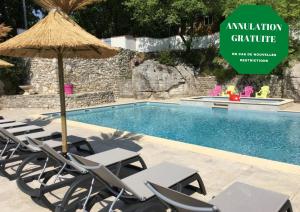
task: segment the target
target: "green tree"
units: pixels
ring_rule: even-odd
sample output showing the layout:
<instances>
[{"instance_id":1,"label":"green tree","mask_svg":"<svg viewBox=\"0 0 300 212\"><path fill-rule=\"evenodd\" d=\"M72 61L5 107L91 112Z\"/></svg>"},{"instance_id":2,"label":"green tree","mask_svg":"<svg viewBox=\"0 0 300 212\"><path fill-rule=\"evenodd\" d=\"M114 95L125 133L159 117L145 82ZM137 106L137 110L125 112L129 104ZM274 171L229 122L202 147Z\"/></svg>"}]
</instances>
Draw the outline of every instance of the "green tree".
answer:
<instances>
[{"instance_id":1,"label":"green tree","mask_svg":"<svg viewBox=\"0 0 300 212\"><path fill-rule=\"evenodd\" d=\"M9 26L12 27L13 30L11 34L12 35L16 34L17 30L17 28L24 28L24 19L22 5L22 1L18 0L1 0L0 7L0 23L4 23ZM28 20L29 27L35 24L39 19L33 12L39 9L40 9L40 7L32 2L33 1L26 1L27 18Z\"/></svg>"},{"instance_id":2,"label":"green tree","mask_svg":"<svg viewBox=\"0 0 300 212\"><path fill-rule=\"evenodd\" d=\"M134 25L132 21L131 22L131 17L125 9L125 6L122 4L123 0L108 0L106 1L102 1L88 7L83 10L75 11L72 15L76 21L80 25L84 27L87 31L93 34L98 37L108 37L122 35L132 34L134 30L133 31Z\"/></svg>"},{"instance_id":3,"label":"green tree","mask_svg":"<svg viewBox=\"0 0 300 212\"><path fill-rule=\"evenodd\" d=\"M224 15L228 15L236 8L240 5L243 4L248 4L267 5L271 5L278 13L281 17L285 19L286 22L290 25L291 29L295 30L299 30L300 24L300 0L227 0L225 4Z\"/></svg>"},{"instance_id":4,"label":"green tree","mask_svg":"<svg viewBox=\"0 0 300 212\"><path fill-rule=\"evenodd\" d=\"M163 26L165 28L170 29L177 34L179 34L186 48L186 51L189 52L191 48L193 40L201 31L202 27L200 23L204 15L213 14L215 11L214 16L220 18L223 11L219 9L222 1L220 0L215 1L201 0L166 0L162 1L158 0L125 0L125 4L129 11L132 15L132 19L137 22L140 27L147 27L154 30L159 26Z\"/></svg>"},{"instance_id":5,"label":"green tree","mask_svg":"<svg viewBox=\"0 0 300 212\"><path fill-rule=\"evenodd\" d=\"M54 0L34 0L35 2L43 8L49 11L52 9L56 8L60 8L62 11L69 15L70 14L77 10L85 9L87 6L95 3L100 1L102 0L58 0L60 1Z\"/></svg>"},{"instance_id":6,"label":"green tree","mask_svg":"<svg viewBox=\"0 0 300 212\"><path fill-rule=\"evenodd\" d=\"M27 83L27 80L29 76L28 69L27 65L29 65L28 61L25 60L20 58L6 57L1 57L0 59L4 59L4 60L13 64L14 64L14 67L8 68L2 68L0 72L0 80L4 83L5 87L4 87L6 96L7 95L13 95L17 94L21 92L21 90L18 85L23 85Z\"/></svg>"}]
</instances>

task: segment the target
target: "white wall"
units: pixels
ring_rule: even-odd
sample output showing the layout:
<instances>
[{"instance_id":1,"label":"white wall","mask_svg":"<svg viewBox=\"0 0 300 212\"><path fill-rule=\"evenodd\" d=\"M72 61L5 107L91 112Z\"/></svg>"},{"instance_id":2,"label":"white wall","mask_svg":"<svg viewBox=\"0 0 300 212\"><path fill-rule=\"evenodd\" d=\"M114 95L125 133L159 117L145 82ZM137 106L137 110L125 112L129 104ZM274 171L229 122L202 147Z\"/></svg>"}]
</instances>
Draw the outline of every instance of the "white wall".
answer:
<instances>
[{"instance_id":1,"label":"white wall","mask_svg":"<svg viewBox=\"0 0 300 212\"><path fill-rule=\"evenodd\" d=\"M126 42L126 36L120 36L118 37L114 37L110 38L111 40L111 46L115 47L119 47L122 48L127 49Z\"/></svg>"},{"instance_id":2,"label":"white wall","mask_svg":"<svg viewBox=\"0 0 300 212\"><path fill-rule=\"evenodd\" d=\"M197 37L193 42L193 49L198 49L207 48L213 45L215 46L219 46L219 41L220 41L219 37L219 33L214 33L216 34L201 37Z\"/></svg>"},{"instance_id":3,"label":"white wall","mask_svg":"<svg viewBox=\"0 0 300 212\"><path fill-rule=\"evenodd\" d=\"M184 50L185 47L180 36L175 36L161 39L145 37L141 37L135 38L131 36L117 36L119 37L114 37L102 40L113 47L118 47L132 50L140 52L155 52L167 50ZM198 49L207 48L213 45L219 46L219 35L217 32L216 34L200 37L196 37L193 42L192 47L194 49Z\"/></svg>"},{"instance_id":4,"label":"white wall","mask_svg":"<svg viewBox=\"0 0 300 212\"><path fill-rule=\"evenodd\" d=\"M136 39L135 38L131 36L127 36L125 40L126 44L126 48L132 50L136 51Z\"/></svg>"}]
</instances>

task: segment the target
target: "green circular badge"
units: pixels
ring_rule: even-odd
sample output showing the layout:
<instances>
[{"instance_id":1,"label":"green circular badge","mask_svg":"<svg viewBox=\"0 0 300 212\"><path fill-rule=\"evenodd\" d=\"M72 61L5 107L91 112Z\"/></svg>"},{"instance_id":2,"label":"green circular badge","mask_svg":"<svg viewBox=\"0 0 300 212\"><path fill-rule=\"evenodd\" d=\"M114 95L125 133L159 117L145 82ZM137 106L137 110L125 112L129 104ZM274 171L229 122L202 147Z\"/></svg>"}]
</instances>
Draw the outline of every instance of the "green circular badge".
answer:
<instances>
[{"instance_id":1,"label":"green circular badge","mask_svg":"<svg viewBox=\"0 0 300 212\"><path fill-rule=\"evenodd\" d=\"M246 5L242 5L235 10L221 25L220 34L220 53L237 72L241 74L269 74L288 54L288 49L289 27L279 15L269 6Z\"/></svg>"}]
</instances>

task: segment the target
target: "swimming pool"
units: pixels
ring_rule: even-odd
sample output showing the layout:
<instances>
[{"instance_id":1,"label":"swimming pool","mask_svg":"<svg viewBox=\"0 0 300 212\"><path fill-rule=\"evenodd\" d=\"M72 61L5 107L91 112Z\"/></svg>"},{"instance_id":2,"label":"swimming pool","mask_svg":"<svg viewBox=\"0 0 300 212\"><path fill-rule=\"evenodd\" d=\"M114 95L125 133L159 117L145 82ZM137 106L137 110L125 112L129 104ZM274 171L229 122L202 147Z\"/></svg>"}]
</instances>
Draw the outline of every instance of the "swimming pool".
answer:
<instances>
[{"instance_id":1,"label":"swimming pool","mask_svg":"<svg viewBox=\"0 0 300 212\"><path fill-rule=\"evenodd\" d=\"M68 119L81 122L108 127L131 132L155 136L197 145L253 156L294 164L300 165L300 115L296 113L290 113L272 112L233 110L215 109L174 104L148 103L137 103L110 107L106 107L68 112Z\"/></svg>"}]
</instances>

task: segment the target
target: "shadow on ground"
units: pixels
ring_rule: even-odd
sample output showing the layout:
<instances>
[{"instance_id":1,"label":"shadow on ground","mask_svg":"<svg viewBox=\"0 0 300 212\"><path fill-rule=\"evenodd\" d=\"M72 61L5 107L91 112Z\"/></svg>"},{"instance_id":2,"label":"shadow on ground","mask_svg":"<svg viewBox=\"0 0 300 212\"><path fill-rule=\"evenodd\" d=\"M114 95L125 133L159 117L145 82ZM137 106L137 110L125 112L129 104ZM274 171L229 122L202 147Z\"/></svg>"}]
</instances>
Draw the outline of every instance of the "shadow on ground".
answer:
<instances>
[{"instance_id":1,"label":"shadow on ground","mask_svg":"<svg viewBox=\"0 0 300 212\"><path fill-rule=\"evenodd\" d=\"M143 148L134 141L138 141L144 136L133 133L118 131L113 132L115 133L101 133L98 135L96 134L91 136L87 138L89 142L92 146L93 148L96 152L100 152L110 150L116 148L120 148L125 149L136 152L140 151ZM42 117L35 119L26 119L22 121L26 123L26 124L35 125L42 127L46 127L46 126L51 124L52 121L54 121L54 118L40 118Z\"/></svg>"},{"instance_id":2,"label":"shadow on ground","mask_svg":"<svg viewBox=\"0 0 300 212\"><path fill-rule=\"evenodd\" d=\"M125 204L121 201L117 201L116 205L113 207L114 211L131 212L165 212L168 210L167 209L158 199L154 198L144 203L138 202L129 204ZM108 212L109 210L110 205L111 207L112 201L110 200L104 200L100 202L98 202L96 203L93 209L97 209L94 211L103 212Z\"/></svg>"},{"instance_id":3,"label":"shadow on ground","mask_svg":"<svg viewBox=\"0 0 300 212\"><path fill-rule=\"evenodd\" d=\"M36 119L26 119L21 122L23 122L27 124L41 126L39 127L44 127L50 124L54 119L55 118L42 118L40 117Z\"/></svg>"},{"instance_id":4,"label":"shadow on ground","mask_svg":"<svg viewBox=\"0 0 300 212\"><path fill-rule=\"evenodd\" d=\"M120 131L116 131L112 134L108 133L102 133L101 132L99 136L92 136L88 138L90 142L93 147L97 152L104 151L116 148L121 148L137 152L139 151L143 148L135 142L133 141L138 141L144 136L132 133L128 133Z\"/></svg>"}]
</instances>

